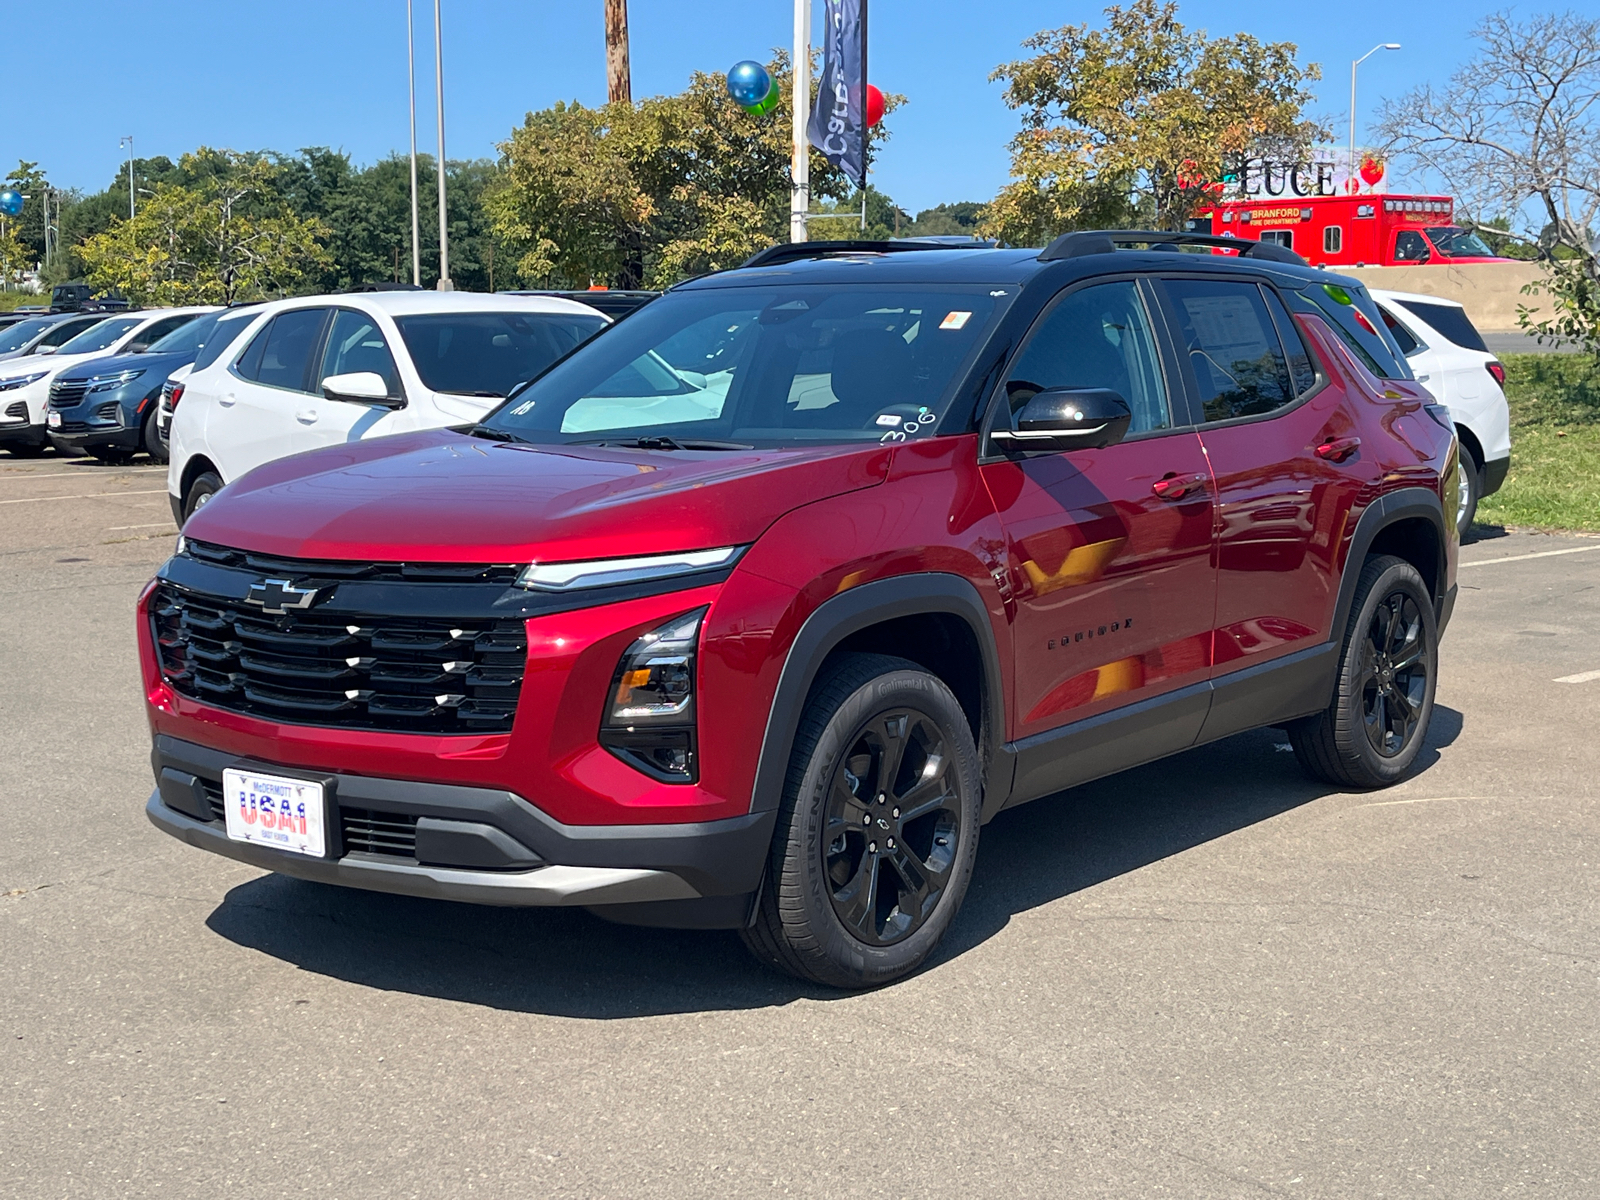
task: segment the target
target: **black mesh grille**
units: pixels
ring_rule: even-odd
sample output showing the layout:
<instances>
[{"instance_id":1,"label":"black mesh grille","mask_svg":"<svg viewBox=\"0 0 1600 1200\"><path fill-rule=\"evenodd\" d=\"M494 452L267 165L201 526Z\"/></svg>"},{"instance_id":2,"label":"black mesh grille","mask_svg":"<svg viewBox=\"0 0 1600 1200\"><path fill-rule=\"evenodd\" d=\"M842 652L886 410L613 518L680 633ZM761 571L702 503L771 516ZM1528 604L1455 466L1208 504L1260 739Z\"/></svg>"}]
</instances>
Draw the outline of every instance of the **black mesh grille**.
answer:
<instances>
[{"instance_id":1,"label":"black mesh grille","mask_svg":"<svg viewBox=\"0 0 1600 1200\"><path fill-rule=\"evenodd\" d=\"M340 806L340 817L346 853L357 852L408 858L415 858L416 830L417 817L413 815L344 807Z\"/></svg>"},{"instance_id":2,"label":"black mesh grille","mask_svg":"<svg viewBox=\"0 0 1600 1200\"><path fill-rule=\"evenodd\" d=\"M526 634L521 620L416 618L307 612L273 616L238 601L211 597L163 582L150 605L163 676L179 693L224 709L292 723L419 733L474 734L510 731L526 666Z\"/></svg>"},{"instance_id":3,"label":"black mesh grille","mask_svg":"<svg viewBox=\"0 0 1600 1200\"><path fill-rule=\"evenodd\" d=\"M77 405L88 391L88 380L65 380L59 378L52 382L49 392L49 404L58 409Z\"/></svg>"}]
</instances>

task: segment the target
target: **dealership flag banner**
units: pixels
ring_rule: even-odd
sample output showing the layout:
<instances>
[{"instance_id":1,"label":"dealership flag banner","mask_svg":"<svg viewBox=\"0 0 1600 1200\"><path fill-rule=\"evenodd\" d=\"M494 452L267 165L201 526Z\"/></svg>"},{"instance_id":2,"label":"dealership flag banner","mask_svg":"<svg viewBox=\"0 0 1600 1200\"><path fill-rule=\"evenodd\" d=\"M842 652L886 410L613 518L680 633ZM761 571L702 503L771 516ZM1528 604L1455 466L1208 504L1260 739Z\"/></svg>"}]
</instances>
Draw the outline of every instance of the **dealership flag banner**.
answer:
<instances>
[{"instance_id":1,"label":"dealership flag banner","mask_svg":"<svg viewBox=\"0 0 1600 1200\"><path fill-rule=\"evenodd\" d=\"M826 158L864 189L866 185L866 0L825 0L826 28L823 69L815 104L808 126L808 139Z\"/></svg>"}]
</instances>

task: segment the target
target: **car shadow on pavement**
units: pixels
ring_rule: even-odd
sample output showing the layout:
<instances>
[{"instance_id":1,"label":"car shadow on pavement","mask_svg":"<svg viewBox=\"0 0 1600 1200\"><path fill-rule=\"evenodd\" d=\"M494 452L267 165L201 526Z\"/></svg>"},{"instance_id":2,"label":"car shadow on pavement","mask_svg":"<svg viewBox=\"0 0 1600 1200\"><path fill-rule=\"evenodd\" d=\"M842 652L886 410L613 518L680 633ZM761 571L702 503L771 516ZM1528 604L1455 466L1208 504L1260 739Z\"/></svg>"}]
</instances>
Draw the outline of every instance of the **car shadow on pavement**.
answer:
<instances>
[{"instance_id":1,"label":"car shadow on pavement","mask_svg":"<svg viewBox=\"0 0 1600 1200\"><path fill-rule=\"evenodd\" d=\"M756 964L733 933L650 929L615 925L579 910L494 908L371 893L268 874L232 889L206 922L220 936L312 972L362 985L515 1011L593 1019L774 1006L802 998L833 999L845 994L788 978ZM1237 736L1006 812L983 829L975 877L961 913L926 970L960 955L1002 931L1014 916L1328 796L1333 791L1301 773L1282 733L1268 729ZM1419 766L1425 772L1462 730L1461 714L1439 706Z\"/></svg>"}]
</instances>

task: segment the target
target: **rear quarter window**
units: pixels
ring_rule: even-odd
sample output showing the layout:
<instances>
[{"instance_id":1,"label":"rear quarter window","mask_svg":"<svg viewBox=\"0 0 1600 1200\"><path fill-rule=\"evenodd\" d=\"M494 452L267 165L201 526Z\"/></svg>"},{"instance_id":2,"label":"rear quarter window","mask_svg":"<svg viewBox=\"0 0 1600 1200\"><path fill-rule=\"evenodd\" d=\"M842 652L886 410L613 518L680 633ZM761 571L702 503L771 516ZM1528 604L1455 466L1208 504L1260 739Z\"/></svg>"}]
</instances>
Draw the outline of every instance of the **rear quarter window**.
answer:
<instances>
[{"instance_id":1,"label":"rear quarter window","mask_svg":"<svg viewBox=\"0 0 1600 1200\"><path fill-rule=\"evenodd\" d=\"M1461 306L1429 303L1400 299L1399 304L1425 322L1451 342L1460 347L1486 353L1489 349Z\"/></svg>"},{"instance_id":2,"label":"rear quarter window","mask_svg":"<svg viewBox=\"0 0 1600 1200\"><path fill-rule=\"evenodd\" d=\"M1290 294L1291 307L1323 316L1362 363L1377 377L1410 381L1414 376L1388 329L1377 306L1363 289L1341 283L1326 285L1311 283L1301 291ZM1333 293L1348 297L1348 304Z\"/></svg>"}]
</instances>

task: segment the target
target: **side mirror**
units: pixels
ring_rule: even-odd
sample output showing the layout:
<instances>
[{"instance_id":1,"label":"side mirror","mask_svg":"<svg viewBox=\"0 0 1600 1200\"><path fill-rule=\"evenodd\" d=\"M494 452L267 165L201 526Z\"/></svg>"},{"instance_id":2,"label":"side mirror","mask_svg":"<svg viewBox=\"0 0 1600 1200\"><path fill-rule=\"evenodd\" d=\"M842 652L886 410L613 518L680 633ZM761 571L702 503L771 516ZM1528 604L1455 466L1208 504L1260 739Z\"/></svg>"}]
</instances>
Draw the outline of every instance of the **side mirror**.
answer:
<instances>
[{"instance_id":1,"label":"side mirror","mask_svg":"<svg viewBox=\"0 0 1600 1200\"><path fill-rule=\"evenodd\" d=\"M134 354L142 354L148 350L150 343L142 341L136 341L128 344L125 348L125 353Z\"/></svg>"},{"instance_id":2,"label":"side mirror","mask_svg":"<svg viewBox=\"0 0 1600 1200\"><path fill-rule=\"evenodd\" d=\"M397 409L405 406L405 399L390 396L386 382L379 373L362 371L328 376L322 381L322 393L327 399L365 404L385 408Z\"/></svg>"},{"instance_id":3,"label":"side mirror","mask_svg":"<svg viewBox=\"0 0 1600 1200\"><path fill-rule=\"evenodd\" d=\"M1017 430L998 429L991 432L991 439L1007 451L1059 452L1077 449L1096 449L1118 444L1125 436L1133 418L1127 403L1116 391L1101 388L1063 389L1042 390L1029 399L1017 417Z\"/></svg>"}]
</instances>

